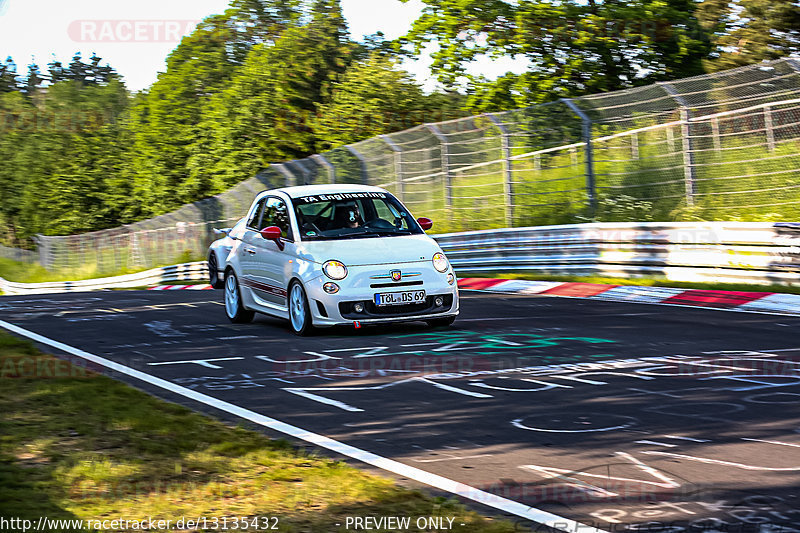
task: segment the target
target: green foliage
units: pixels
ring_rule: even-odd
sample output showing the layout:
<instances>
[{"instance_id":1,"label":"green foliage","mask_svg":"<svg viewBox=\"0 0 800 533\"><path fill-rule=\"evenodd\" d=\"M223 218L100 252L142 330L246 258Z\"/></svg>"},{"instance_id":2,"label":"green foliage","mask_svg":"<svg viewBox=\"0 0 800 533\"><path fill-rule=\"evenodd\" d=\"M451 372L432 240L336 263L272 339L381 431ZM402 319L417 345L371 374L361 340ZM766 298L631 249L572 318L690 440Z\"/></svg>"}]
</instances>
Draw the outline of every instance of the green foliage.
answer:
<instances>
[{"instance_id":1,"label":"green foliage","mask_svg":"<svg viewBox=\"0 0 800 533\"><path fill-rule=\"evenodd\" d=\"M704 27L708 30L714 47L712 55L704 64L707 71L717 71L755 63L764 60L777 59L800 51L800 4L792 0L735 0L731 2L719 0L706 0L700 4L699 17Z\"/></svg>"},{"instance_id":2,"label":"green foliage","mask_svg":"<svg viewBox=\"0 0 800 533\"><path fill-rule=\"evenodd\" d=\"M225 13L207 18L168 55L166 69L148 90L131 96L117 73L96 55L84 61L79 53L64 64L54 59L43 69L31 63L25 76L10 57L0 67L0 244L31 248L34 234L63 235L113 227L165 213L186 203L215 195L279 162L327 150L342 180L361 181L361 168L342 146L370 137L469 114L516 109L562 97L613 90L797 53L800 9L792 0L703 0L633 1L569 0L554 3L541 0L424 0L425 9L405 38L393 44L378 32L357 42L349 37L338 0L233 0ZM609 220L773 219L792 216L788 207L770 205L797 201L791 173L775 172L797 152L796 142L784 142L773 152L727 143L722 153L698 152L696 168L701 169L695 206L686 206L679 161L663 159L644 146L638 159L598 146L595 159L600 191L597 217ZM554 152L542 158L543 167L526 160L515 161L515 193L521 201L512 218L515 224L568 223L589 218L580 160L573 155ZM501 227L510 221L502 191L502 169L496 164L473 175L455 172L453 184L465 187L445 213L443 188L422 180L407 186L412 208L437 215L444 229L466 229L479 221L484 227ZM513 154L561 145L580 137L580 122L566 117L564 105L555 102L531 112L520 110ZM418 55L429 42L435 44L433 69L450 90L426 95L409 74L398 67L398 58L414 54L402 45L410 45ZM495 80L465 76L469 62L486 55L521 57L532 65L524 74L507 74ZM499 148L472 144L496 159ZM454 90L466 78L465 95ZM745 192L764 189L749 199Z\"/></svg>"},{"instance_id":3,"label":"green foliage","mask_svg":"<svg viewBox=\"0 0 800 533\"><path fill-rule=\"evenodd\" d=\"M695 16L696 3L690 0L673 0L669 2L638 0L631 2L569 0L555 3L539 0L521 0L512 3L501 0L424 0L425 9L400 44L412 43L417 54L430 42L439 46L432 54L434 71L442 82L450 87L466 77L476 95L472 103L485 102L486 109L514 102L514 107L539 103L557 98L620 89L659 80L702 73L702 60L708 56L709 42ZM482 56L507 56L525 58L530 64L528 71L520 75L508 74L495 83L482 78L467 75L466 65Z\"/></svg>"},{"instance_id":4,"label":"green foliage","mask_svg":"<svg viewBox=\"0 0 800 533\"><path fill-rule=\"evenodd\" d=\"M402 130L424 121L432 112L425 96L417 83L405 72L398 70L392 60L382 55L374 54L364 61L352 65L335 86L329 102L321 105L317 125L320 148L326 150L378 135Z\"/></svg>"}]
</instances>

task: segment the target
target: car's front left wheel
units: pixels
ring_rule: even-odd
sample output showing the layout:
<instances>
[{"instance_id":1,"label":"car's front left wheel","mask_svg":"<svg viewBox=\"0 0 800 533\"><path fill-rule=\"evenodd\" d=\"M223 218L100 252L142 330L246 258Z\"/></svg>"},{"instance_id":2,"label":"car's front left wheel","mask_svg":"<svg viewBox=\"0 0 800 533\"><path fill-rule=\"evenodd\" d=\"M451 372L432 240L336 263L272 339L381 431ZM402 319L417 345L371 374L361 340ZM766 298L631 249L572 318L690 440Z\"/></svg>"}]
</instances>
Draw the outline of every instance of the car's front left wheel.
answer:
<instances>
[{"instance_id":1,"label":"car's front left wheel","mask_svg":"<svg viewBox=\"0 0 800 533\"><path fill-rule=\"evenodd\" d=\"M225 306L226 314L232 323L247 323L252 321L255 315L254 311L244 308L237 277L231 268L226 272L225 281Z\"/></svg>"},{"instance_id":2,"label":"car's front left wheel","mask_svg":"<svg viewBox=\"0 0 800 533\"><path fill-rule=\"evenodd\" d=\"M288 301L290 324L293 332L297 335L303 336L309 334L313 329L312 319L306 294L301 284L295 280L290 284Z\"/></svg>"}]
</instances>

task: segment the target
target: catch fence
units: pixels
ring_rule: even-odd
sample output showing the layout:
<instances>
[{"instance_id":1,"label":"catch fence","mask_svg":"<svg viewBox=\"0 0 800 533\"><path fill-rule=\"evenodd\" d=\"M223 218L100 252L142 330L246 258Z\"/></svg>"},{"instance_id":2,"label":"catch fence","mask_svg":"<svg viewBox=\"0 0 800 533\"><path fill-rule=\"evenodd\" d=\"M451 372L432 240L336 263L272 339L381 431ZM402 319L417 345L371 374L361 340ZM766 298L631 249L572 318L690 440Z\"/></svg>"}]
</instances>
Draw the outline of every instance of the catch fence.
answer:
<instances>
[{"instance_id":1,"label":"catch fence","mask_svg":"<svg viewBox=\"0 0 800 533\"><path fill-rule=\"evenodd\" d=\"M416 215L433 218L437 233L589 222L730 220L757 221L795 220L800 193L800 60L783 59L721 72L615 92L562 100L528 108L421 125L396 133L379 136L303 159L276 164L224 194L183 207L173 213L116 229L66 237L38 236L39 260L48 270L79 270L91 264L99 272L156 266L204 256L207 245L215 238L211 228L228 225L243 215L257 191L273 187L321 183L363 183L382 186L398 196Z\"/></svg>"}]
</instances>

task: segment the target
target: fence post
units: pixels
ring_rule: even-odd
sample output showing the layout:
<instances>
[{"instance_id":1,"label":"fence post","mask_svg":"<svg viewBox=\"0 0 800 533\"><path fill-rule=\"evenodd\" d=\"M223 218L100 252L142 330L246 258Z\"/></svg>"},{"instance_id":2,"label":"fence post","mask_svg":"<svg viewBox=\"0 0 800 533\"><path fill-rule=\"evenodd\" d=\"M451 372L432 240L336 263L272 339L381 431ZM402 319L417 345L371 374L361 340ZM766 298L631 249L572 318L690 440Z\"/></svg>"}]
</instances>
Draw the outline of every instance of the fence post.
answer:
<instances>
[{"instance_id":1,"label":"fence post","mask_svg":"<svg viewBox=\"0 0 800 533\"><path fill-rule=\"evenodd\" d=\"M288 170L284 164L273 163L274 164L269 165L277 169L279 173L280 173L285 177L286 181L285 186L290 187L296 185L296 179L294 175Z\"/></svg>"},{"instance_id":2,"label":"fence post","mask_svg":"<svg viewBox=\"0 0 800 533\"><path fill-rule=\"evenodd\" d=\"M500 119L492 113L485 114L501 132L501 145L503 157L504 171L504 177L505 219L506 227L514 227L515 201L513 182L513 162L508 128Z\"/></svg>"},{"instance_id":3,"label":"fence post","mask_svg":"<svg viewBox=\"0 0 800 533\"><path fill-rule=\"evenodd\" d=\"M717 116L711 120L712 133L714 148L716 152L721 152L721 146L720 131L719 120Z\"/></svg>"},{"instance_id":4,"label":"fence post","mask_svg":"<svg viewBox=\"0 0 800 533\"><path fill-rule=\"evenodd\" d=\"M336 173L335 168L331 162L326 159L323 155L319 154L311 155L311 159L321 166L325 167L328 171L329 179L330 184L336 184Z\"/></svg>"},{"instance_id":5,"label":"fence post","mask_svg":"<svg viewBox=\"0 0 800 533\"><path fill-rule=\"evenodd\" d=\"M445 209L449 219L452 223L453 214L452 207L452 176L450 168L450 155L446 137L435 124L425 124L425 127L436 137L440 144L441 156L441 163L443 171L444 187L444 195Z\"/></svg>"},{"instance_id":6,"label":"fence post","mask_svg":"<svg viewBox=\"0 0 800 533\"><path fill-rule=\"evenodd\" d=\"M358 159L361 168L362 182L363 184L368 185L369 183L369 178L366 161L365 157L354 147L351 145L346 145L345 148L354 156Z\"/></svg>"},{"instance_id":7,"label":"fence post","mask_svg":"<svg viewBox=\"0 0 800 533\"><path fill-rule=\"evenodd\" d=\"M694 206L696 174L694 160L693 144L690 134L690 126L691 112L686 101L674 88L671 84L663 82L657 82L679 105L682 136L684 167L684 174L687 206Z\"/></svg>"},{"instance_id":8,"label":"fence post","mask_svg":"<svg viewBox=\"0 0 800 533\"><path fill-rule=\"evenodd\" d=\"M592 140L592 121L585 112L581 109L570 99L561 99L582 121L583 136L585 145L585 168L587 196L590 210L590 214L593 218L597 212L597 194L596 181L594 169L594 164Z\"/></svg>"},{"instance_id":9,"label":"fence post","mask_svg":"<svg viewBox=\"0 0 800 533\"><path fill-rule=\"evenodd\" d=\"M775 142L773 124L771 108L767 105L764 109L764 118L766 137L768 148L770 152L775 152Z\"/></svg>"},{"instance_id":10,"label":"fence post","mask_svg":"<svg viewBox=\"0 0 800 533\"><path fill-rule=\"evenodd\" d=\"M639 148L639 142L638 133L633 133L631 136L631 151L632 159L639 159L640 155Z\"/></svg>"},{"instance_id":11,"label":"fence post","mask_svg":"<svg viewBox=\"0 0 800 533\"><path fill-rule=\"evenodd\" d=\"M403 172L402 149L386 135L379 135L378 137L386 143L394 153L395 167L397 178L397 190L398 196L401 202L404 201L404 183Z\"/></svg>"}]
</instances>

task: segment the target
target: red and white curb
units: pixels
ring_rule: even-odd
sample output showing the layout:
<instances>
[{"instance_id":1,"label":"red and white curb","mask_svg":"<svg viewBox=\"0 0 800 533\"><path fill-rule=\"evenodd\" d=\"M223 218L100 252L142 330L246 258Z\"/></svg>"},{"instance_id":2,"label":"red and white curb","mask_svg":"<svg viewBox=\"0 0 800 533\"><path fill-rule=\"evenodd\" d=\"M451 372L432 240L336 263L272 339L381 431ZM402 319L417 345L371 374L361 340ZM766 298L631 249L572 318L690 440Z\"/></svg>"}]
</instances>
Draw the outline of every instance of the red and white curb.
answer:
<instances>
[{"instance_id":1,"label":"red and white curb","mask_svg":"<svg viewBox=\"0 0 800 533\"><path fill-rule=\"evenodd\" d=\"M781 293L709 290L662 287L609 285L575 282L558 282L496 279L490 278L465 278L458 281L459 289L498 293L568 297L621 302L672 305L765 313L774 313L790 315L800 315L800 295ZM212 285L164 285L151 287L147 290L213 290Z\"/></svg>"},{"instance_id":2,"label":"red and white curb","mask_svg":"<svg viewBox=\"0 0 800 533\"><path fill-rule=\"evenodd\" d=\"M206 284L207 285L165 285L149 287L147 290L211 290L214 288L210 285Z\"/></svg>"},{"instance_id":3,"label":"red and white curb","mask_svg":"<svg viewBox=\"0 0 800 533\"><path fill-rule=\"evenodd\" d=\"M569 297L622 302L674 305L740 311L794 315L800 315L800 295L780 293L708 290L661 287L608 285L572 282L557 282L495 279L489 278L466 278L458 280L459 289L499 293Z\"/></svg>"}]
</instances>

